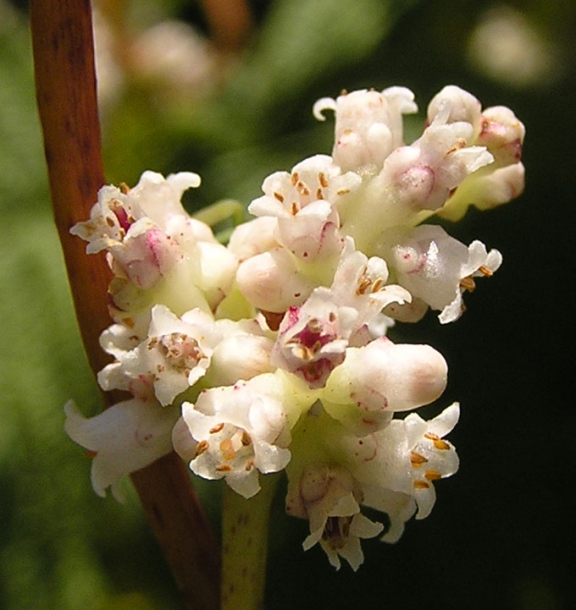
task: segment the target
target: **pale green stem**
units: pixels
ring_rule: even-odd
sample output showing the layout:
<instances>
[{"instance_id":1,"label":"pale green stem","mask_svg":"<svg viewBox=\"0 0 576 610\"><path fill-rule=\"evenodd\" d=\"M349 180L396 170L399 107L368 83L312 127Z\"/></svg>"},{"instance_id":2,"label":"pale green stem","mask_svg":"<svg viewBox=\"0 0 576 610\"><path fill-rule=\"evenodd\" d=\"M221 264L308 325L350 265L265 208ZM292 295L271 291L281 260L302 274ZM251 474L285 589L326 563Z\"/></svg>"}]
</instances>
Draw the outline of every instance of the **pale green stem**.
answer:
<instances>
[{"instance_id":1,"label":"pale green stem","mask_svg":"<svg viewBox=\"0 0 576 610\"><path fill-rule=\"evenodd\" d=\"M232 226L221 231L216 234L217 239L222 243L227 242L235 226L239 225L245 221L245 207L239 202L232 199L226 199L219 201L199 210L193 214L194 218L203 222L214 229L216 225L227 220L231 220Z\"/></svg>"},{"instance_id":2,"label":"pale green stem","mask_svg":"<svg viewBox=\"0 0 576 610\"><path fill-rule=\"evenodd\" d=\"M264 593L269 523L271 505L280 475L274 474L260 477L262 488L255 496L247 500L226 486L224 494L222 544L222 610L262 610Z\"/></svg>"}]
</instances>

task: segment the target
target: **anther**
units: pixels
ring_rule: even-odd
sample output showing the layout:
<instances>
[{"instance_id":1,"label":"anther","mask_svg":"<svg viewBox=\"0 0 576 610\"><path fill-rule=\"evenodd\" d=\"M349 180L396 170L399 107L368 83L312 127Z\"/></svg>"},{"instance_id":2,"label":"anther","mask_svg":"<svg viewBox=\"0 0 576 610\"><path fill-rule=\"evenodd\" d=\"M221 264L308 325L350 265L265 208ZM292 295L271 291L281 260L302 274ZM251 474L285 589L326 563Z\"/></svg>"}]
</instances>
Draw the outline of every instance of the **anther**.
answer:
<instances>
[{"instance_id":1,"label":"anther","mask_svg":"<svg viewBox=\"0 0 576 610\"><path fill-rule=\"evenodd\" d=\"M225 439L220 442L219 447L225 460L229 461L233 460L236 454L233 444L231 439Z\"/></svg>"},{"instance_id":2,"label":"anther","mask_svg":"<svg viewBox=\"0 0 576 610\"><path fill-rule=\"evenodd\" d=\"M413 485L415 489L428 489L430 488L430 484L425 481L419 480L413 481Z\"/></svg>"},{"instance_id":3,"label":"anther","mask_svg":"<svg viewBox=\"0 0 576 610\"><path fill-rule=\"evenodd\" d=\"M413 451L410 458L412 467L416 468L429 461L427 458L418 453Z\"/></svg>"},{"instance_id":4,"label":"anther","mask_svg":"<svg viewBox=\"0 0 576 610\"><path fill-rule=\"evenodd\" d=\"M438 480L442 478L441 473L436 470L432 469L428 469L425 473L425 478L430 481Z\"/></svg>"},{"instance_id":5,"label":"anther","mask_svg":"<svg viewBox=\"0 0 576 610\"><path fill-rule=\"evenodd\" d=\"M450 446L447 442L443 440L437 435L433 433L427 433L423 436L428 439L433 441L434 447L439 450L449 450Z\"/></svg>"},{"instance_id":6,"label":"anther","mask_svg":"<svg viewBox=\"0 0 576 610\"><path fill-rule=\"evenodd\" d=\"M476 286L474 279L470 276L461 279L459 284L462 289L468 291L468 292L472 292L475 290Z\"/></svg>"},{"instance_id":7,"label":"anther","mask_svg":"<svg viewBox=\"0 0 576 610\"><path fill-rule=\"evenodd\" d=\"M194 457L197 457L203 453L209 448L209 443L205 440L201 440L198 444L195 451Z\"/></svg>"}]
</instances>

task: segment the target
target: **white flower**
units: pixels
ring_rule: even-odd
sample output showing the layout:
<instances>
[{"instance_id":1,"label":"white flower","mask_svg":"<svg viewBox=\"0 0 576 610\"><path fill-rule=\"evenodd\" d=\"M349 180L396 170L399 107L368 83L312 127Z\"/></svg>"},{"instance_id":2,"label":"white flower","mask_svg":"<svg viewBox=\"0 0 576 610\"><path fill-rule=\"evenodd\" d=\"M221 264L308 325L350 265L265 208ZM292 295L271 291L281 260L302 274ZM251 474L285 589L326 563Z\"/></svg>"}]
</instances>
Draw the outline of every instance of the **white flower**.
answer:
<instances>
[{"instance_id":1,"label":"white flower","mask_svg":"<svg viewBox=\"0 0 576 610\"><path fill-rule=\"evenodd\" d=\"M128 197L137 204L143 214L162 228L166 228L166 222L174 215L183 216L187 215L181 203L182 194L188 189L199 187L201 180L197 174L190 172L181 172L169 175L166 179L158 172L146 171L141 176L137 185L128 191Z\"/></svg>"},{"instance_id":2,"label":"white flower","mask_svg":"<svg viewBox=\"0 0 576 610\"><path fill-rule=\"evenodd\" d=\"M493 249L488 252L485 246L482 242L475 240L470 245L468 249L468 260L460 267L460 279L458 289L455 297L453 301L444 307L439 316L440 322L444 324L458 319L464 310L462 295L464 291L473 291L475 287L474 277L491 277L495 271L499 268L502 262L502 254L497 250Z\"/></svg>"},{"instance_id":3,"label":"white flower","mask_svg":"<svg viewBox=\"0 0 576 610\"><path fill-rule=\"evenodd\" d=\"M431 102L428 109L428 119L430 123L449 106L448 123L465 120L473 126L474 133L470 143L484 146L493 157L495 161L466 177L451 196L443 208L437 212L440 216L454 221L461 219L471 204L482 210L488 209L507 202L521 194L524 187L524 168L520 162L525 131L524 125L517 118L511 110L502 106L491 107L482 111L480 104L473 96L457 87L450 86L443 89Z\"/></svg>"},{"instance_id":4,"label":"white flower","mask_svg":"<svg viewBox=\"0 0 576 610\"><path fill-rule=\"evenodd\" d=\"M264 312L284 313L291 306L297 306L304 302L315 287L314 279L305 276L298 269L295 256L283 248L279 247L244 260L239 266L236 275L236 280L240 291L250 304Z\"/></svg>"},{"instance_id":5,"label":"white flower","mask_svg":"<svg viewBox=\"0 0 576 610\"><path fill-rule=\"evenodd\" d=\"M444 115L447 123L462 122L469 123L473 128L475 136L479 133L480 129L481 104L478 99L468 92L456 86L450 85L444 87L440 92L433 97L428 106L427 113L428 124L432 123L438 115Z\"/></svg>"},{"instance_id":6,"label":"white flower","mask_svg":"<svg viewBox=\"0 0 576 610\"><path fill-rule=\"evenodd\" d=\"M382 524L372 522L360 513L360 508L357 498L361 496L361 491L351 475L345 469L323 465L312 465L305 468L296 484L292 483L287 496L287 514L308 519L310 524L310 534L303 543L304 550L308 550L318 542L326 553L331 564L338 570L341 566L340 557L345 558L355 572L363 562L364 558L359 539L375 537L383 530Z\"/></svg>"},{"instance_id":7,"label":"white flower","mask_svg":"<svg viewBox=\"0 0 576 610\"><path fill-rule=\"evenodd\" d=\"M212 479L225 478L229 486L247 499L259 491L258 472L265 474L282 470L290 459L290 451L286 448L290 439L286 416L281 402L271 391L263 392L258 386L257 377L247 382L239 382L232 386L213 388L203 391L194 405L185 401L182 407L183 418L192 436L198 443L194 457L189 464L192 471L203 478Z\"/></svg>"},{"instance_id":8,"label":"white flower","mask_svg":"<svg viewBox=\"0 0 576 610\"><path fill-rule=\"evenodd\" d=\"M228 249L235 254L240 263L258 254L271 250L279 245L274 236L277 220L275 216L261 216L239 225L233 231L228 244Z\"/></svg>"},{"instance_id":9,"label":"white flower","mask_svg":"<svg viewBox=\"0 0 576 610\"><path fill-rule=\"evenodd\" d=\"M352 172L345 173L335 164L330 156L324 155L315 155L297 164L290 173L283 171L273 173L263 181L262 189L265 195L251 202L247 210L256 216L270 216L287 219L298 215L301 210L314 203L325 201L334 206L339 199L357 188L361 182L360 177Z\"/></svg>"},{"instance_id":10,"label":"white flower","mask_svg":"<svg viewBox=\"0 0 576 610\"><path fill-rule=\"evenodd\" d=\"M517 118L511 109L503 106L486 108L482 114L480 125L481 129L477 139L478 144L485 146L494 157L496 166L500 167L518 163L522 156L522 147L525 134L525 127Z\"/></svg>"},{"instance_id":11,"label":"white flower","mask_svg":"<svg viewBox=\"0 0 576 610\"><path fill-rule=\"evenodd\" d=\"M403 303L411 300L411 294L402 287L395 285L387 285L388 277L388 269L385 261L381 258L373 256L369 258L359 251L355 250L353 239L348 237L346 241L346 245L335 273L331 289L334 300L339 306L353 308L357 313L352 333L360 331L364 327L368 328L377 318L383 309L393 303Z\"/></svg>"},{"instance_id":12,"label":"white flower","mask_svg":"<svg viewBox=\"0 0 576 610\"><path fill-rule=\"evenodd\" d=\"M453 429L459 418L459 403L454 403L433 419L427 422L415 413L411 413L403 422L405 429L412 468L413 494L418 506L417 519L423 519L430 514L436 499L436 495L433 482L439 479L449 477L458 470L459 462L454 446L443 438L447 434Z\"/></svg>"},{"instance_id":13,"label":"white flower","mask_svg":"<svg viewBox=\"0 0 576 610\"><path fill-rule=\"evenodd\" d=\"M324 121L323 110L334 110L336 116L335 127L335 142L333 152L334 160L344 171L353 170L362 173L373 173L380 169L386 157L397 147L403 145L403 136L402 115L416 112L417 108L412 91L402 87L392 87L381 92L364 90L344 93L335 100L331 98L322 98L315 103L313 111L317 119Z\"/></svg>"},{"instance_id":14,"label":"white flower","mask_svg":"<svg viewBox=\"0 0 576 610\"><path fill-rule=\"evenodd\" d=\"M473 126L472 144L484 145L494 158L494 168L518 162L521 158L522 146L525 134L524 126L509 108L502 106L492 107L482 110L480 102L471 94L455 86L447 86L434 97L428 107L428 120L430 124L439 116L448 113L446 117L447 124L465 121Z\"/></svg>"},{"instance_id":15,"label":"white flower","mask_svg":"<svg viewBox=\"0 0 576 610\"><path fill-rule=\"evenodd\" d=\"M244 320L237 322L225 319L216 321L217 328L223 335L222 340L216 345L212 354L210 367L205 382L213 387L229 385L233 385L239 380L247 380L264 373L271 373L276 369L270 361L272 348L274 343L271 337L267 336L256 320Z\"/></svg>"},{"instance_id":16,"label":"white flower","mask_svg":"<svg viewBox=\"0 0 576 610\"><path fill-rule=\"evenodd\" d=\"M88 242L87 253L94 253L107 249L109 264L115 275L126 278L142 289L149 289L170 272L174 265L185 256L177 239L182 236L182 222L177 223L176 235L172 236L167 230L174 217L188 218L180 202L181 194L188 188L200 185L200 179L196 174L185 172L164 177L154 172L144 172L137 186L132 189L106 186L98 192L98 201L92 208L89 221L76 224L71 230L72 234L77 235ZM192 224L188 223L187 232L193 232Z\"/></svg>"},{"instance_id":17,"label":"white flower","mask_svg":"<svg viewBox=\"0 0 576 610\"><path fill-rule=\"evenodd\" d=\"M424 210L434 211L442 207L449 197L451 191L457 187L466 177L484 166L493 162L493 156L482 146L470 146L468 142L473 134L473 128L469 123L463 122L448 123L449 107L437 115L418 140L409 146L398 148L388 156L378 179L382 184L382 188L386 187L398 206L406 207L415 211Z\"/></svg>"},{"instance_id":18,"label":"white flower","mask_svg":"<svg viewBox=\"0 0 576 610\"><path fill-rule=\"evenodd\" d=\"M172 175L165 179L158 173L148 171L143 173L137 186L130 190L126 188L122 190L113 186L102 187L98 194L98 201L91 209L90 220L76 224L71 230L72 235L77 235L88 242L87 253L94 253L122 243L134 225L140 220L146 220L150 227L155 226L164 232L168 218L172 215L187 215L180 202L181 195L187 188L200 186L199 176L190 172L184 172Z\"/></svg>"},{"instance_id":19,"label":"white flower","mask_svg":"<svg viewBox=\"0 0 576 610\"><path fill-rule=\"evenodd\" d=\"M471 277L490 276L499 267L502 259L498 251L492 250L488 253L481 242L475 241L468 247L448 235L441 227L434 225L422 225L409 232L390 232L381 246L384 257L396 273L397 281L415 297L419 298L432 308L441 312L439 318L442 323L447 323L458 319L463 311L462 292L467 289L474 290L474 283ZM390 308L386 312L394 315Z\"/></svg>"},{"instance_id":20,"label":"white flower","mask_svg":"<svg viewBox=\"0 0 576 610\"><path fill-rule=\"evenodd\" d=\"M428 345L396 344L383 337L372 341L368 345L357 348L347 348L344 362L333 370L321 395L325 410L357 435L364 436L387 426L394 412L410 410L432 402L442 394L447 384L447 364L441 354Z\"/></svg>"},{"instance_id":21,"label":"white flower","mask_svg":"<svg viewBox=\"0 0 576 610\"><path fill-rule=\"evenodd\" d=\"M297 164L291 172L277 172L265 179L262 188L265 195L253 201L247 210L259 217L271 216L277 219L274 235L277 242L301 259L310 263L320 257L325 258L339 254L344 244L343 238L339 231L340 222L335 206L341 198L357 188L361 182L360 177L353 173L342 174L340 168L334 164L331 158L325 155L316 155Z\"/></svg>"},{"instance_id":22,"label":"white flower","mask_svg":"<svg viewBox=\"0 0 576 610\"><path fill-rule=\"evenodd\" d=\"M151 312L152 319L148 333L148 338L134 349L119 355L121 366L129 374L135 377L143 376L151 379L157 399L163 405L171 404L175 397L193 385L206 373L213 350L222 338L212 317L198 309L187 312L179 318L163 305L156 305Z\"/></svg>"},{"instance_id":23,"label":"white flower","mask_svg":"<svg viewBox=\"0 0 576 610\"><path fill-rule=\"evenodd\" d=\"M438 215L452 221L458 221L464 216L471 203L480 210L488 210L508 202L517 197L523 192L525 184L525 169L523 163L515 163L502 167L495 168L492 172L481 170L467 177L456 190L442 209L438 211Z\"/></svg>"},{"instance_id":24,"label":"white flower","mask_svg":"<svg viewBox=\"0 0 576 610\"><path fill-rule=\"evenodd\" d=\"M176 408L162 408L154 401L146 401L134 398L114 405L93 418L86 418L79 414L73 402L69 401L65 407L66 418L65 429L71 439L85 448L93 455L91 474L92 485L98 495L105 496L106 487L111 487L112 494L119 500L124 500L120 487L120 478L145 467L172 450L171 432L179 414Z\"/></svg>"},{"instance_id":25,"label":"white flower","mask_svg":"<svg viewBox=\"0 0 576 610\"><path fill-rule=\"evenodd\" d=\"M334 456L339 455L339 463L351 473L362 492L362 504L387 513L390 519L390 527L382 539L389 542L395 542L402 533L405 522L413 515L417 508L416 519L423 519L430 514L436 499L434 481L451 476L458 470L459 461L454 446L444 438L456 425L459 415L459 405L455 402L430 421L426 421L415 413L409 414L404 420L394 419L389 425L369 436L360 437L347 433L338 432L334 424L326 428L330 450Z\"/></svg>"},{"instance_id":26,"label":"white flower","mask_svg":"<svg viewBox=\"0 0 576 610\"><path fill-rule=\"evenodd\" d=\"M290 307L279 328L278 337L274 347L271 360L273 364L291 372L307 382L310 388L319 388L323 386L334 367L343 362L348 341L357 314L353 308L341 307L334 303L332 292L328 289L320 287L315 289L302 307Z\"/></svg>"}]
</instances>

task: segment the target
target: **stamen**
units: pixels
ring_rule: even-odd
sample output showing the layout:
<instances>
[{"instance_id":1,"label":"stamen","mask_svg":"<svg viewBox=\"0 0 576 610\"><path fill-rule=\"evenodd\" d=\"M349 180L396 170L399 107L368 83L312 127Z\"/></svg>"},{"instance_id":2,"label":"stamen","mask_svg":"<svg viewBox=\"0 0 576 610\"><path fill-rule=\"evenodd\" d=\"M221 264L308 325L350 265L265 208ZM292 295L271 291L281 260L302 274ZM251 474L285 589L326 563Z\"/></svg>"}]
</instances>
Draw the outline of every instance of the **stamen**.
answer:
<instances>
[{"instance_id":1,"label":"stamen","mask_svg":"<svg viewBox=\"0 0 576 610\"><path fill-rule=\"evenodd\" d=\"M274 192L273 195L276 199L282 203L284 202L284 198L280 193L276 192Z\"/></svg>"},{"instance_id":2,"label":"stamen","mask_svg":"<svg viewBox=\"0 0 576 610\"><path fill-rule=\"evenodd\" d=\"M428 439L433 441L434 447L439 450L450 450L450 445L435 434L433 433L427 433L423 436Z\"/></svg>"},{"instance_id":3,"label":"stamen","mask_svg":"<svg viewBox=\"0 0 576 610\"><path fill-rule=\"evenodd\" d=\"M481 266L480 266L478 270L482 275L486 277L490 277L493 275L493 271L483 265Z\"/></svg>"},{"instance_id":4,"label":"stamen","mask_svg":"<svg viewBox=\"0 0 576 610\"><path fill-rule=\"evenodd\" d=\"M358 285L356 290L356 294L358 295L362 295L366 293L367 292L371 285L371 281L366 276L362 276L358 282Z\"/></svg>"},{"instance_id":5,"label":"stamen","mask_svg":"<svg viewBox=\"0 0 576 610\"><path fill-rule=\"evenodd\" d=\"M210 434L214 434L219 433L223 429L225 425L224 422L222 422L218 424L210 429L209 432Z\"/></svg>"},{"instance_id":6,"label":"stamen","mask_svg":"<svg viewBox=\"0 0 576 610\"><path fill-rule=\"evenodd\" d=\"M198 444L195 451L194 458L198 457L200 455L205 452L209 447L209 443L205 440L201 440Z\"/></svg>"},{"instance_id":7,"label":"stamen","mask_svg":"<svg viewBox=\"0 0 576 610\"><path fill-rule=\"evenodd\" d=\"M428 460L428 459L420 454L416 452L411 452L411 463L412 467L416 468L429 461Z\"/></svg>"},{"instance_id":8,"label":"stamen","mask_svg":"<svg viewBox=\"0 0 576 610\"><path fill-rule=\"evenodd\" d=\"M442 478L441 473L436 470L432 469L428 469L430 470L426 470L425 475L424 475L427 480L431 481L438 480Z\"/></svg>"},{"instance_id":9,"label":"stamen","mask_svg":"<svg viewBox=\"0 0 576 610\"><path fill-rule=\"evenodd\" d=\"M296 184L296 188L301 195L306 196L310 195L310 191L306 184L304 182L300 181Z\"/></svg>"},{"instance_id":10,"label":"stamen","mask_svg":"<svg viewBox=\"0 0 576 610\"><path fill-rule=\"evenodd\" d=\"M223 457L227 461L232 461L236 455L236 452L233 445L232 441L228 438L221 441L219 447Z\"/></svg>"},{"instance_id":11,"label":"stamen","mask_svg":"<svg viewBox=\"0 0 576 610\"><path fill-rule=\"evenodd\" d=\"M320 185L324 188L327 188L329 184L324 173L322 172L320 172L318 176Z\"/></svg>"},{"instance_id":12,"label":"stamen","mask_svg":"<svg viewBox=\"0 0 576 610\"><path fill-rule=\"evenodd\" d=\"M429 489L430 487L429 483L425 481L419 480L413 481L413 485L415 489Z\"/></svg>"},{"instance_id":13,"label":"stamen","mask_svg":"<svg viewBox=\"0 0 576 610\"><path fill-rule=\"evenodd\" d=\"M476 286L475 282L471 275L461 279L459 284L462 289L468 291L468 292L472 292L475 290Z\"/></svg>"}]
</instances>

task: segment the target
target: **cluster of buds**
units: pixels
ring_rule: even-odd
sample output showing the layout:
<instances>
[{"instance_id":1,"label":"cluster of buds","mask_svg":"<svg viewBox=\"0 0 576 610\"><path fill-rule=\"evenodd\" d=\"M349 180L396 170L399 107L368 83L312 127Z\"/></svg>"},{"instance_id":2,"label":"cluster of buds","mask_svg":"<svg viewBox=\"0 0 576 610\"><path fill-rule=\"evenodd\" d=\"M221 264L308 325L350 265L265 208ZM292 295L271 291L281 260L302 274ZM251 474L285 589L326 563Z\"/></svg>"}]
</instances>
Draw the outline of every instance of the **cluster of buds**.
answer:
<instances>
[{"instance_id":1,"label":"cluster of buds","mask_svg":"<svg viewBox=\"0 0 576 610\"><path fill-rule=\"evenodd\" d=\"M426 518L435 503L434 481L455 474L459 461L453 445L444 438L458 422L459 406L454 403L428 422L410 411L439 399L447 383L447 365L441 354L428 345L393 343L385 334L394 321L417 321L430 309L438 311L441 324L454 321L464 312L463 293L475 287L475 278L492 275L501 263L501 254L476 240L466 247L437 224L424 223L432 216L454 220L463 216L470 203L483 210L509 201L523 190L523 167L520 161L524 127L507 107L482 108L476 97L452 85L443 89L429 104L424 134L411 144L404 144L403 115L417 111L412 92L399 86L379 91L357 91L317 102L313 111L320 120L327 109L335 112L335 144L331 155L316 155L264 179L263 194L247 208L256 217L235 229L226 247L216 240L211 228L188 215L180 202L184 191L201 183L198 175L184 172L167 177L146 171L135 188L103 187L88 221L76 225L71 231L88 242L87 252L105 251L114 276L110 286L110 309L114 322L101 336L102 348L115 359L98 374L103 390L125 390L132 397L87 420L70 403L66 406L68 435L93 453L92 482L97 493L121 496L120 479L175 448L197 476L222 480L247 499L260 491L260 476L285 470L288 478L287 513L310 521L310 534L303 543L306 550L318 542L337 569L343 557L355 570L364 560L359 540L378 536L384 541L397 541L408 518ZM365 516L364 507L384 513L386 526Z\"/></svg>"}]
</instances>

